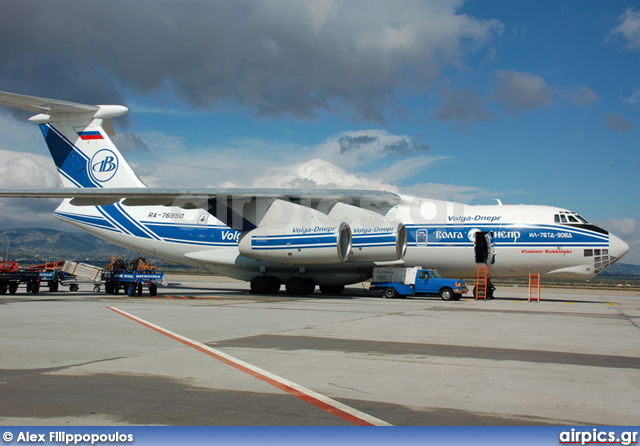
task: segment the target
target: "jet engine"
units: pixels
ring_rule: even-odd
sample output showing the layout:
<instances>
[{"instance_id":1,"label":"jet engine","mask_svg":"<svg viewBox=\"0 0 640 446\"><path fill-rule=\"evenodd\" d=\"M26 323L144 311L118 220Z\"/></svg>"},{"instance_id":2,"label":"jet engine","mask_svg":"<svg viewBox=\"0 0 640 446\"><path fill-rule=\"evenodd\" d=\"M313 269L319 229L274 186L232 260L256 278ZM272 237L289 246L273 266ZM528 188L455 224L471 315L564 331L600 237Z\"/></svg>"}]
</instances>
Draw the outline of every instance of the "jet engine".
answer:
<instances>
[{"instance_id":1,"label":"jet engine","mask_svg":"<svg viewBox=\"0 0 640 446\"><path fill-rule=\"evenodd\" d=\"M328 214L330 219L347 222L351 228L352 234L352 253L349 261L358 262L395 261L403 258L407 248L407 236L406 229L403 223L385 218L377 212L341 203L335 203Z\"/></svg>"},{"instance_id":2,"label":"jet engine","mask_svg":"<svg viewBox=\"0 0 640 446\"><path fill-rule=\"evenodd\" d=\"M326 215L314 209L282 200L276 200L271 205L256 228L242 234L239 239L238 249L242 255L250 258L283 264L328 264L339 263L347 261L351 254L352 238L350 226L346 222L333 220Z\"/></svg>"}]
</instances>

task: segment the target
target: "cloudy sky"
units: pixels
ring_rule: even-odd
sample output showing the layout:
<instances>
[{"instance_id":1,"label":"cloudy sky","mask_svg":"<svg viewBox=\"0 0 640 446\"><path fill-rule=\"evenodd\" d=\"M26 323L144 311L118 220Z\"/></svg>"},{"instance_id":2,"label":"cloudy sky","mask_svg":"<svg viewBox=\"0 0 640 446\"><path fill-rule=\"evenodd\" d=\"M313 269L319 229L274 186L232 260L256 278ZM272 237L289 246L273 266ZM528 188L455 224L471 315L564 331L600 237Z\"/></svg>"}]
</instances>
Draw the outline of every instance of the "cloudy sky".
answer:
<instances>
[{"instance_id":1,"label":"cloudy sky","mask_svg":"<svg viewBox=\"0 0 640 446\"><path fill-rule=\"evenodd\" d=\"M552 204L574 210L625 239L633 248L624 261L640 265L640 4L636 1L528 1L434 0L430 1L314 0L213 0L65 1L0 0L0 90L92 104L124 104L131 113L115 120L116 142L144 181L150 186L329 187L376 188L486 205L496 197L509 204ZM0 111L0 188L48 187L60 184L37 126L26 121L29 115L2 107ZM66 228L49 215L56 202L3 200L0 204L0 229L21 226Z\"/></svg>"}]
</instances>

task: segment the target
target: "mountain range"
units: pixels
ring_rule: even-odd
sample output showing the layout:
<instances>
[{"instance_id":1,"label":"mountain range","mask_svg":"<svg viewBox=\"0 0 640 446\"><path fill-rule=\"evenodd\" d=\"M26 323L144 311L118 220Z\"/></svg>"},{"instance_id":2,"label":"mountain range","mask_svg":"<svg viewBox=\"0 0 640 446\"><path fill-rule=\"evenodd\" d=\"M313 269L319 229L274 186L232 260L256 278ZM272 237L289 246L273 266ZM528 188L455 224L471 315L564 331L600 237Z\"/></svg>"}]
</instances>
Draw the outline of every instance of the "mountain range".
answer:
<instances>
[{"instance_id":1,"label":"mountain range","mask_svg":"<svg viewBox=\"0 0 640 446\"><path fill-rule=\"evenodd\" d=\"M109 257L114 255L126 258L132 258L139 254L105 241L85 232L72 233L52 229L34 228L20 228L14 229L0 230L0 257L9 260L17 260L21 263L37 263L46 261L69 260L86 262L90 261L103 263L107 261Z\"/></svg>"}]
</instances>

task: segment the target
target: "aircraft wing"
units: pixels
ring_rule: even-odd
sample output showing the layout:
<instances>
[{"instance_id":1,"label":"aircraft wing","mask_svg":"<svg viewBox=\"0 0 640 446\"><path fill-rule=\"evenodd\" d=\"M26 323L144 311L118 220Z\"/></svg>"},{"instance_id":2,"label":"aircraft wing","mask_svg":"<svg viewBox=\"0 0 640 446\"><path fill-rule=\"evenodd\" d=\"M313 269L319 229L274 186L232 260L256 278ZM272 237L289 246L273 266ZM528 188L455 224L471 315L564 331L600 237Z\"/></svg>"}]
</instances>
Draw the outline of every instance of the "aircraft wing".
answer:
<instances>
[{"instance_id":1,"label":"aircraft wing","mask_svg":"<svg viewBox=\"0 0 640 446\"><path fill-rule=\"evenodd\" d=\"M186 209L200 208L206 210L235 229L242 230L247 228L231 224L230 212L242 214L246 205L262 201L282 200L310 208L329 207L335 203L341 203L381 213L385 209L389 209L401 201L401 197L395 193L373 190L327 189L316 189L304 191L290 189L268 188L192 188L188 189L154 188L50 188L46 189L26 189L0 190L0 197L11 198L47 198L70 199L73 206L104 206L120 202L127 206L174 206Z\"/></svg>"},{"instance_id":2,"label":"aircraft wing","mask_svg":"<svg viewBox=\"0 0 640 446\"><path fill-rule=\"evenodd\" d=\"M331 200L359 206L365 201L367 205L392 206L400 202L400 196L391 192L372 190L329 189L314 189L306 191L298 191L291 189L267 188L194 188L188 189L154 188L49 188L47 189L22 189L0 190L0 197L27 198L70 198L76 201L72 204L83 205L103 205L117 202L124 199L123 204L131 206L161 205L168 206L180 206L176 201L190 198L203 199L245 200L250 199L283 199L295 202L314 203Z\"/></svg>"}]
</instances>

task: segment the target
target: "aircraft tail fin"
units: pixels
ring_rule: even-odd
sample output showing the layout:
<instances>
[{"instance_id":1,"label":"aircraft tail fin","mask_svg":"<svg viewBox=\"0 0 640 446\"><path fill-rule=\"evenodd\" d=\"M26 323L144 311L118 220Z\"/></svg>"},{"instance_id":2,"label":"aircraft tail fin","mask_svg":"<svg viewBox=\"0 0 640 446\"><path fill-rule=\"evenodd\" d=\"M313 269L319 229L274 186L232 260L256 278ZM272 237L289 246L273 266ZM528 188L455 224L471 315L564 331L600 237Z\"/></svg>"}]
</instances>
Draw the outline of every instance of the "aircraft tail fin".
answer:
<instances>
[{"instance_id":1,"label":"aircraft tail fin","mask_svg":"<svg viewBox=\"0 0 640 446\"><path fill-rule=\"evenodd\" d=\"M110 119L128 113L127 107L115 105L89 105L0 92L0 104L39 113L29 120L38 123L65 187L93 188L110 187L146 187L138 177L111 140L115 133Z\"/></svg>"}]
</instances>

